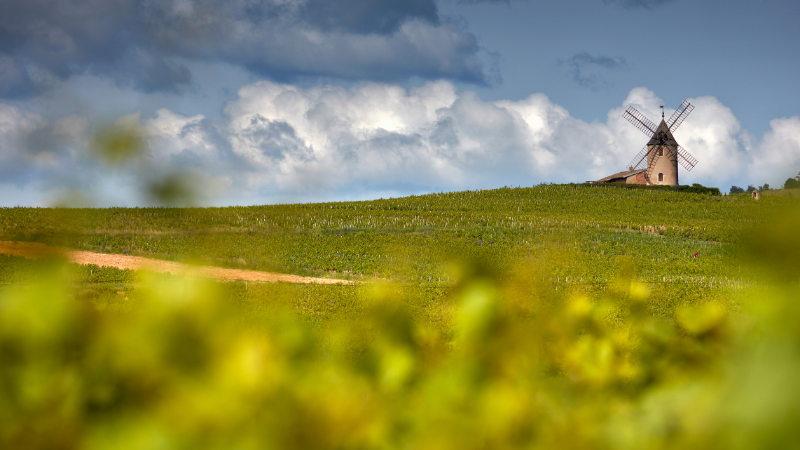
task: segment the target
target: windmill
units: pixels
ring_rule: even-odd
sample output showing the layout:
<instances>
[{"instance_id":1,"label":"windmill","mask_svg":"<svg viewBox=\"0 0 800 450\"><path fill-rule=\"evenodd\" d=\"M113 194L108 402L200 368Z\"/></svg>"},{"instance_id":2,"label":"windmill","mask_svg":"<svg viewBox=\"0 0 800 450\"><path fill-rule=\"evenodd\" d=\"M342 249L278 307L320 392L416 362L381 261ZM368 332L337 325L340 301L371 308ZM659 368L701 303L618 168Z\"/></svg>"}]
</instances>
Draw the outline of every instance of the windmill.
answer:
<instances>
[{"instance_id":1,"label":"windmill","mask_svg":"<svg viewBox=\"0 0 800 450\"><path fill-rule=\"evenodd\" d=\"M677 143L672 134L682 123L695 107L685 100L666 122L662 106L662 122L657 126L641 113L631 106L623 113L623 117L630 122L638 129L651 137L650 140L629 164L630 175L637 173L643 173L644 183L678 186L678 163L690 172L698 161ZM628 173L615 174L620 175L624 178Z\"/></svg>"}]
</instances>

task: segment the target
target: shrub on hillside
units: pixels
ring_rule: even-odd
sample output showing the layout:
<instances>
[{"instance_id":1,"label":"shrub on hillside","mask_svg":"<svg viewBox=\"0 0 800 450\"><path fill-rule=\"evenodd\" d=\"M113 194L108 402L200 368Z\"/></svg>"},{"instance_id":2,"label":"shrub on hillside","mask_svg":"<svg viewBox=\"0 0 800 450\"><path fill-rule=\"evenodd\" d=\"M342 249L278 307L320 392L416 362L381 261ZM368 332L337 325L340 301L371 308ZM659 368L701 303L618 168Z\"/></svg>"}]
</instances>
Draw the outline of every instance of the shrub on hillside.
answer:
<instances>
[{"instance_id":1,"label":"shrub on hillside","mask_svg":"<svg viewBox=\"0 0 800 450\"><path fill-rule=\"evenodd\" d=\"M604 183L604 185L628 189L634 189L657 190L668 191L672 190L675 191L693 193L711 195L721 195L719 188L713 187L706 187L696 183L692 184L691 186L685 185L676 186L660 185L629 184L620 182L622 183Z\"/></svg>"},{"instance_id":2,"label":"shrub on hillside","mask_svg":"<svg viewBox=\"0 0 800 450\"><path fill-rule=\"evenodd\" d=\"M737 186L731 186L729 193L732 194L741 194L746 192L745 189L742 188Z\"/></svg>"},{"instance_id":3,"label":"shrub on hillside","mask_svg":"<svg viewBox=\"0 0 800 450\"><path fill-rule=\"evenodd\" d=\"M686 185L677 186L672 188L680 192L687 192L699 194L713 195L717 196L721 195L719 188L713 187L706 187L696 183L695 183L690 186Z\"/></svg>"},{"instance_id":4,"label":"shrub on hillside","mask_svg":"<svg viewBox=\"0 0 800 450\"><path fill-rule=\"evenodd\" d=\"M785 189L796 189L800 188L800 175L799 173L797 177L787 179L783 187Z\"/></svg>"}]
</instances>

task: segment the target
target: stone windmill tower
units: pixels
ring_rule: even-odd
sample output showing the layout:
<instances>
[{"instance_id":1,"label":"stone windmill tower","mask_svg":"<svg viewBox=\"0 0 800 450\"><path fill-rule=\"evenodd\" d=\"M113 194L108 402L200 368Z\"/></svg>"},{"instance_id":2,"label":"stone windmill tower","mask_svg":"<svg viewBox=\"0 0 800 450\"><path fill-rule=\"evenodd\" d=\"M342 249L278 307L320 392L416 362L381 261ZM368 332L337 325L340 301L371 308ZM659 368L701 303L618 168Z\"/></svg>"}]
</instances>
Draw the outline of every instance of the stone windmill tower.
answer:
<instances>
[{"instance_id":1,"label":"stone windmill tower","mask_svg":"<svg viewBox=\"0 0 800 450\"><path fill-rule=\"evenodd\" d=\"M678 163L690 172L698 161L677 143L672 134L680 125L695 107L685 100L667 121L664 120L663 105L662 107L662 120L658 126L648 119L641 113L631 106L623 113L623 117L644 133L652 138L630 163L629 168L630 172L643 173L644 182L648 184L678 186Z\"/></svg>"}]
</instances>

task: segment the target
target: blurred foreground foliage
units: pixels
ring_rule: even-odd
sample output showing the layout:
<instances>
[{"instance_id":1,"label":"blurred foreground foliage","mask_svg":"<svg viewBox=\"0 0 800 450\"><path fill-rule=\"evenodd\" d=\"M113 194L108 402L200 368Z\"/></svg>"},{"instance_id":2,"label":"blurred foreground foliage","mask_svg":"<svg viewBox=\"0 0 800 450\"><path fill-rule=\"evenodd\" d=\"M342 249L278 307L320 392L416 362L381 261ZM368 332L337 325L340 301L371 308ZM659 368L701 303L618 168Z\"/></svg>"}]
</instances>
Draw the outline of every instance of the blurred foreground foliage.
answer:
<instances>
[{"instance_id":1,"label":"blurred foreground foliage","mask_svg":"<svg viewBox=\"0 0 800 450\"><path fill-rule=\"evenodd\" d=\"M740 300L677 304L669 317L652 313L650 288L636 281L633 260L623 261L614 281L600 298L588 298L577 290L553 291L542 283L547 261L530 261L505 274L483 259L453 264L454 285L441 308L451 310L444 326L419 319L410 309L402 283L370 282L357 313L319 327L302 320L291 302L276 301L256 310L229 294L223 285L139 274L142 293L128 309L104 310L71 294L71 276L63 263L38 264L36 282L5 287L0 296L0 448L188 448L260 449L433 448L485 449L520 448L793 448L800 442L800 388L795 381L800 370L800 234L800 216L795 210L768 221L749 241L752 281Z\"/></svg>"},{"instance_id":2,"label":"blurred foreground foliage","mask_svg":"<svg viewBox=\"0 0 800 450\"><path fill-rule=\"evenodd\" d=\"M136 125L124 120L113 125L102 128L93 136L90 147L90 155L111 166L118 166L127 163L136 158L141 157L145 149L145 133Z\"/></svg>"}]
</instances>

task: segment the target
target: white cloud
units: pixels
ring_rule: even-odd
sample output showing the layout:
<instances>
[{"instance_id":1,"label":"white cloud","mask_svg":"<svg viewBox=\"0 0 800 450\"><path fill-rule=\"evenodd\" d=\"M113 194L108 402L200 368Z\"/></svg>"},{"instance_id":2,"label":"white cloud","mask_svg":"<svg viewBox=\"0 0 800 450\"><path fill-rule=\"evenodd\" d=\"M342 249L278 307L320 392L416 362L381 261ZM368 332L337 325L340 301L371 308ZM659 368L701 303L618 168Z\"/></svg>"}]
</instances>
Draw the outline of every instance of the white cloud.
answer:
<instances>
[{"instance_id":1,"label":"white cloud","mask_svg":"<svg viewBox=\"0 0 800 450\"><path fill-rule=\"evenodd\" d=\"M622 170L649 139L620 116L630 104L654 121L660 120L662 100L646 88L634 88L620 106L609 111L606 122L586 122L570 117L569 112L539 92L519 101L482 101L473 91L460 92L448 81L431 82L408 91L395 85L369 83L350 88L319 86L308 88L262 81L240 88L238 99L225 105L225 119L209 119L201 115L185 116L164 108L154 118L140 121L147 133L153 167L202 174L208 187L227 203L247 203L367 198L393 193L399 195L431 191L533 184L541 182L584 182ZM742 128L731 110L712 96L688 99L697 107L674 134L681 145L700 161L692 172L680 171L682 184L697 183L722 187L768 183L778 185L800 170L800 117L775 119L761 141ZM39 117L0 107L0 160L12 151L7 137L47 126ZM54 130L87 128L75 117L50 127ZM2 198L2 204L14 204L14 199Z\"/></svg>"},{"instance_id":2,"label":"white cloud","mask_svg":"<svg viewBox=\"0 0 800 450\"><path fill-rule=\"evenodd\" d=\"M800 171L800 117L793 116L789 118L781 118L770 121L771 130L766 133L759 147L751 152L752 162L752 174L759 179L777 180L773 186L782 185L788 178L797 176Z\"/></svg>"},{"instance_id":3,"label":"white cloud","mask_svg":"<svg viewBox=\"0 0 800 450\"><path fill-rule=\"evenodd\" d=\"M377 84L361 85L348 90L338 87L317 87L305 90L292 86L264 81L241 88L239 99L228 104L225 110L230 118L234 151L255 163L279 189L305 190L300 184L310 182L306 176L293 177L299 174L315 174L310 190L405 185L444 189L536 183L540 181L577 182L598 178L623 169L649 138L622 118L622 112L631 104L656 122L660 119L662 100L647 88L634 88L620 107L610 110L606 123L596 122L588 123L572 118L564 108L552 102L542 93L517 101L484 102L473 92L459 92L448 82L431 83L408 92L396 86ZM744 174L748 167L747 136L730 110L713 97L690 99L697 109L676 133L677 140L700 161L692 173L682 172L683 181L721 185ZM296 148L295 152L281 153L280 163L263 156L263 140L257 143L250 139L256 129L273 127L279 122L293 133L291 143L281 149ZM273 140L270 145L281 148L281 142Z\"/></svg>"},{"instance_id":4,"label":"white cloud","mask_svg":"<svg viewBox=\"0 0 800 450\"><path fill-rule=\"evenodd\" d=\"M722 104L714 97L705 96L688 100L696 107L675 133L676 140L695 157L699 160L693 171L684 175L679 175L682 182L696 182L708 185L719 185L731 179L746 177L749 160L744 142L748 137L730 109Z\"/></svg>"},{"instance_id":5,"label":"white cloud","mask_svg":"<svg viewBox=\"0 0 800 450\"><path fill-rule=\"evenodd\" d=\"M16 144L16 140L40 127L44 124L44 120L39 115L26 112L16 107L4 104L0 104L0 144L4 150L0 156L5 157L11 156L12 152L21 150Z\"/></svg>"},{"instance_id":6,"label":"white cloud","mask_svg":"<svg viewBox=\"0 0 800 450\"><path fill-rule=\"evenodd\" d=\"M0 104L0 182L7 181L19 181L25 179L23 170L48 163L47 152L29 151L28 138L47 124L40 115L30 113L13 106Z\"/></svg>"},{"instance_id":7,"label":"white cloud","mask_svg":"<svg viewBox=\"0 0 800 450\"><path fill-rule=\"evenodd\" d=\"M144 121L143 125L150 147L155 150L152 156L160 163L168 162L170 156L187 151L210 157L218 151L197 126L205 118L202 114L191 117L183 116L167 109L158 109L155 118Z\"/></svg>"}]
</instances>

